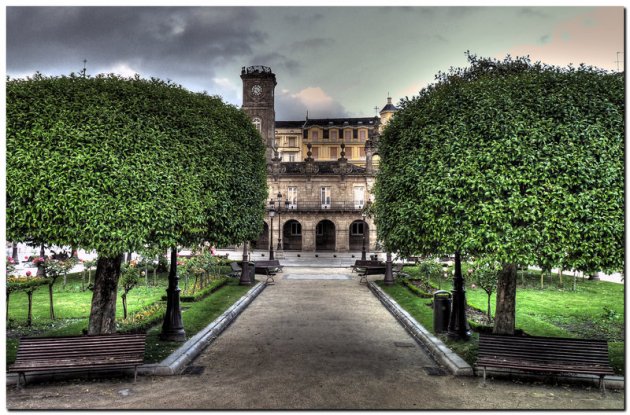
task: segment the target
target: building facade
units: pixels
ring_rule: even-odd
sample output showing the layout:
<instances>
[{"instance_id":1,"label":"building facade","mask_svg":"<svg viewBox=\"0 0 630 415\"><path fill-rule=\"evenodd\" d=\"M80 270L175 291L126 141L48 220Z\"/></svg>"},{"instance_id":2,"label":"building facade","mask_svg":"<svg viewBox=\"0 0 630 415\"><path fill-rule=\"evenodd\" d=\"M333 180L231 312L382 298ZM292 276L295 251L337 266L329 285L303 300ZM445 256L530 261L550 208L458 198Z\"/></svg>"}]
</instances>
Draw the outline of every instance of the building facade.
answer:
<instances>
[{"instance_id":1,"label":"building facade","mask_svg":"<svg viewBox=\"0 0 630 415\"><path fill-rule=\"evenodd\" d=\"M267 184L271 198L263 232L253 244L255 249L268 249L270 244L279 252L292 251L341 252L378 251L375 225L372 219L365 215L365 208L373 199L372 190L378 165L378 136L384 125L396 110L388 97L388 103L380 112L381 117L310 119L286 121L275 121L274 98L275 76L270 68L262 66L242 67L241 78L243 82L243 109L251 118L267 146Z\"/></svg>"}]
</instances>

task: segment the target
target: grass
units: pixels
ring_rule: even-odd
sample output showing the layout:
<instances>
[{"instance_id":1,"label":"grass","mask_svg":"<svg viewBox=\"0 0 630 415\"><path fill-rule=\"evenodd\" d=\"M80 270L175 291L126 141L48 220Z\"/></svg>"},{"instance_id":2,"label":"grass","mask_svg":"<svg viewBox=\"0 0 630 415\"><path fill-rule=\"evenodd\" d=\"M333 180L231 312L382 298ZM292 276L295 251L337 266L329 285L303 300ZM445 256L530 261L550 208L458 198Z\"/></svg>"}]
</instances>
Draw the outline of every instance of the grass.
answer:
<instances>
[{"instance_id":1,"label":"grass","mask_svg":"<svg viewBox=\"0 0 630 415\"><path fill-rule=\"evenodd\" d=\"M81 273L68 274L67 285L63 287L61 277L55 282L53 295L56 320L50 320L48 286L39 287L33 294L33 320L31 328L26 326L28 301L25 292L15 292L10 295L6 343L6 365L14 362L20 336L58 336L81 335L87 327L91 304L92 291L81 291ZM235 279L196 303L181 304L183 310L182 317L186 333L190 337L211 322L244 294L250 287L240 287ZM143 282L129 292L127 300L129 316L145 307L160 301L167 286L167 274L158 274L157 286L145 286ZM161 360L182 344L159 341L158 336L161 329L161 322L154 327L148 330L147 351L144 355L148 363ZM122 320L123 309L119 291L116 311L117 319ZM229 272L229 267L222 267L220 271L223 274ZM148 281L153 282L152 275Z\"/></svg>"},{"instance_id":2,"label":"grass","mask_svg":"<svg viewBox=\"0 0 630 415\"><path fill-rule=\"evenodd\" d=\"M545 289L540 289L540 272L531 272L528 274L519 275L516 302L516 327L529 335L555 337L601 338L609 341L609 354L611 363L617 374L624 374L624 346L625 342L624 319L624 285L602 281L577 280L577 291L572 291L572 278L566 277L564 287L558 285L558 278L554 275L554 281L545 280ZM395 300L427 329L433 332L433 310L428 305L432 303L432 299L421 299L398 283L390 287L382 286L383 290ZM478 335L474 334L470 342L453 341L445 336L439 336L444 342L469 363L475 363ZM487 307L487 295L483 290L467 288L466 294L468 305L485 311ZM411 275L417 275L417 269L413 267L404 268ZM440 283L442 289L450 289L449 283L443 280ZM494 293L491 298L493 314L496 299ZM438 287L438 281L432 281L432 285ZM471 284L467 281L468 288Z\"/></svg>"}]
</instances>

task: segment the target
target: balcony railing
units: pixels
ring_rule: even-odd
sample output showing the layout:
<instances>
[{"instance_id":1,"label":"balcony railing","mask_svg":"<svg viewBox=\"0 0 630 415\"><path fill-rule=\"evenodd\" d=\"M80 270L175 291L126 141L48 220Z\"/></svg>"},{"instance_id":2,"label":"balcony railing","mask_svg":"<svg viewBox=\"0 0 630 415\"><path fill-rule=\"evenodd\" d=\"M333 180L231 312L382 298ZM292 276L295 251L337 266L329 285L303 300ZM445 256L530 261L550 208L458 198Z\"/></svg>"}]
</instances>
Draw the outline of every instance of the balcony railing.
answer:
<instances>
[{"instance_id":1,"label":"balcony railing","mask_svg":"<svg viewBox=\"0 0 630 415\"><path fill-rule=\"evenodd\" d=\"M281 213L287 212L319 212L323 211L340 212L359 212L363 210L364 204L359 202L351 201L350 202L344 201L337 202L331 201L330 203L312 202L297 202L297 204L289 205L288 211L283 205Z\"/></svg>"}]
</instances>

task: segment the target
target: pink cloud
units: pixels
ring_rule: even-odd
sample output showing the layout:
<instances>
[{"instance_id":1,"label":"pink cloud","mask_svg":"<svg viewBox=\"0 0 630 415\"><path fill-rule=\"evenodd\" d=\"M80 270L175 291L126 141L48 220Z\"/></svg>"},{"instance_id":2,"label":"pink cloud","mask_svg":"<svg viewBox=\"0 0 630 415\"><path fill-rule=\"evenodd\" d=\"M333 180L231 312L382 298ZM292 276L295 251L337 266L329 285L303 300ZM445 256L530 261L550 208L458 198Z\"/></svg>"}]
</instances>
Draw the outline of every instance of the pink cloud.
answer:
<instances>
[{"instance_id":1,"label":"pink cloud","mask_svg":"<svg viewBox=\"0 0 630 415\"><path fill-rule=\"evenodd\" d=\"M532 61L540 61L544 63L565 66L572 62L576 66L582 63L610 70L617 69L617 52L624 52L624 7L601 7L591 12L577 16L558 25L550 35L547 43L540 44L518 45L510 50L511 56L520 56L529 55ZM623 70L623 55L619 54L620 64L619 68Z\"/></svg>"}]
</instances>

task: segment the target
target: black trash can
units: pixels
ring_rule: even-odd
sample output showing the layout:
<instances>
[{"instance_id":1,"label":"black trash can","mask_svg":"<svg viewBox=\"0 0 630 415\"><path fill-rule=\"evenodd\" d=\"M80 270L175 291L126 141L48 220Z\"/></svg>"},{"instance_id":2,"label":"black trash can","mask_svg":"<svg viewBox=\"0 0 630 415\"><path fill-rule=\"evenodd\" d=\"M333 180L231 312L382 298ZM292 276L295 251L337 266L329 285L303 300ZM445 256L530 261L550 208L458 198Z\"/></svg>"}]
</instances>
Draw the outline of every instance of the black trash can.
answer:
<instances>
[{"instance_id":1,"label":"black trash can","mask_svg":"<svg viewBox=\"0 0 630 415\"><path fill-rule=\"evenodd\" d=\"M434 292L433 296L433 325L435 333L447 332L450 317L452 298L452 294L447 291L442 290Z\"/></svg>"}]
</instances>

